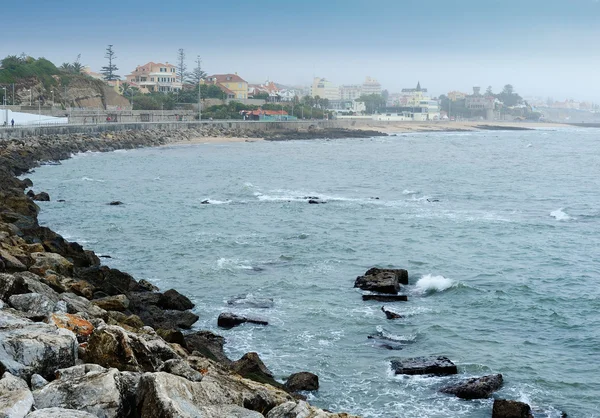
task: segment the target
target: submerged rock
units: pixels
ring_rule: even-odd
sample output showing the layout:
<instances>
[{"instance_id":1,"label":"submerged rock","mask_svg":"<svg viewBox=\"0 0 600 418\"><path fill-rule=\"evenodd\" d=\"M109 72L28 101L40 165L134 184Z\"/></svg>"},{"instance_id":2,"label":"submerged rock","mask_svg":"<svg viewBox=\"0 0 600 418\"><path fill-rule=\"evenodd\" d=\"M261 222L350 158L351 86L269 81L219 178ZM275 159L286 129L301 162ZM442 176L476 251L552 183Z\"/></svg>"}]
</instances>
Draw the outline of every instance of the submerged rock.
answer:
<instances>
[{"instance_id":1,"label":"submerged rock","mask_svg":"<svg viewBox=\"0 0 600 418\"><path fill-rule=\"evenodd\" d=\"M185 335L185 341L188 351L197 353L202 356L215 361L226 364L231 364L231 360L225 355L223 347L226 340L221 336L208 331L199 331Z\"/></svg>"},{"instance_id":2,"label":"submerged rock","mask_svg":"<svg viewBox=\"0 0 600 418\"><path fill-rule=\"evenodd\" d=\"M115 206L118 205L123 205L124 203L120 201L112 201L108 204L111 205Z\"/></svg>"},{"instance_id":3,"label":"submerged rock","mask_svg":"<svg viewBox=\"0 0 600 418\"><path fill-rule=\"evenodd\" d=\"M533 418L530 406L526 403L510 400L496 399L493 405L492 418Z\"/></svg>"},{"instance_id":4,"label":"submerged rock","mask_svg":"<svg viewBox=\"0 0 600 418\"><path fill-rule=\"evenodd\" d=\"M387 319L399 319L403 318L403 316L397 313L385 308L386 307L382 306L381 309L385 314Z\"/></svg>"},{"instance_id":5,"label":"submerged rock","mask_svg":"<svg viewBox=\"0 0 600 418\"><path fill-rule=\"evenodd\" d=\"M274 305L274 300L271 298L256 297L251 294L243 294L234 297L228 300L227 303L228 305L232 305L240 307L251 308L264 308L262 309L272 308Z\"/></svg>"},{"instance_id":6,"label":"submerged rock","mask_svg":"<svg viewBox=\"0 0 600 418\"><path fill-rule=\"evenodd\" d=\"M35 195L31 198L35 201L50 201L50 197L48 193L45 192L41 192Z\"/></svg>"},{"instance_id":7,"label":"submerged rock","mask_svg":"<svg viewBox=\"0 0 600 418\"><path fill-rule=\"evenodd\" d=\"M218 326L224 328L232 328L236 326L240 325L244 323L249 323L261 325L268 325L268 322L263 320L241 316L228 312L224 312L219 315L218 320Z\"/></svg>"},{"instance_id":8,"label":"submerged rock","mask_svg":"<svg viewBox=\"0 0 600 418\"><path fill-rule=\"evenodd\" d=\"M454 395L463 399L480 399L487 398L501 387L503 383L503 378L501 374L495 374L471 379L447 386L440 389L440 392Z\"/></svg>"},{"instance_id":9,"label":"submerged rock","mask_svg":"<svg viewBox=\"0 0 600 418\"><path fill-rule=\"evenodd\" d=\"M418 375L446 375L457 374L457 368L455 364L446 357L440 356L438 357L421 357L401 359L395 359L391 361L391 367L395 374Z\"/></svg>"}]
</instances>

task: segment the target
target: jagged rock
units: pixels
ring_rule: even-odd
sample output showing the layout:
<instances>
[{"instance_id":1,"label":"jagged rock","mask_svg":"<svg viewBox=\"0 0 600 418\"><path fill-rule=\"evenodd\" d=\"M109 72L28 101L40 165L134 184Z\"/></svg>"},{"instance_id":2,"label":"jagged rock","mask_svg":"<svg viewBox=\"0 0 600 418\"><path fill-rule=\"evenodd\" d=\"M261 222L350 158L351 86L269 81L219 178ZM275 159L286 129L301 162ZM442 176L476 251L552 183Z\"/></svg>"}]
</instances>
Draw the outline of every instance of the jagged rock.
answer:
<instances>
[{"instance_id":1,"label":"jagged rock","mask_svg":"<svg viewBox=\"0 0 600 418\"><path fill-rule=\"evenodd\" d=\"M84 360L90 363L95 363L105 367L113 367L125 371L156 371L164 361L179 357L171 347L157 335L145 334L138 335L127 331L120 327L108 325L94 330L88 342Z\"/></svg>"},{"instance_id":2,"label":"jagged rock","mask_svg":"<svg viewBox=\"0 0 600 418\"><path fill-rule=\"evenodd\" d=\"M358 418L360 417L343 413L333 413L322 410L312 406L302 400L298 401L288 401L277 406L266 414L266 418Z\"/></svg>"},{"instance_id":3,"label":"jagged rock","mask_svg":"<svg viewBox=\"0 0 600 418\"><path fill-rule=\"evenodd\" d=\"M42 320L55 310L56 304L44 295L37 293L27 293L23 294L13 295L9 298L9 302L12 307L23 312L25 316L33 320Z\"/></svg>"},{"instance_id":4,"label":"jagged rock","mask_svg":"<svg viewBox=\"0 0 600 418\"><path fill-rule=\"evenodd\" d=\"M114 269L104 266L95 265L90 267L84 267L75 269L75 276L92 284L95 288L103 291L110 296L125 294L130 298L129 292L134 292L139 290L143 290L132 276L117 269Z\"/></svg>"},{"instance_id":5,"label":"jagged rock","mask_svg":"<svg viewBox=\"0 0 600 418\"><path fill-rule=\"evenodd\" d=\"M87 342L94 329L92 323L77 315L65 313L52 313L49 318L49 322L60 328L68 329L74 333L80 343Z\"/></svg>"},{"instance_id":6,"label":"jagged rock","mask_svg":"<svg viewBox=\"0 0 600 418\"><path fill-rule=\"evenodd\" d=\"M232 363L231 368L233 371L246 378L261 383L265 383L280 388L284 388L281 384L275 380L272 373L261 360L257 353L253 352L243 354L242 358Z\"/></svg>"},{"instance_id":7,"label":"jagged rock","mask_svg":"<svg viewBox=\"0 0 600 418\"><path fill-rule=\"evenodd\" d=\"M407 295L391 295L369 294L367 295L362 295L362 300L365 301L376 300L374 301L387 302L406 301L408 300Z\"/></svg>"},{"instance_id":8,"label":"jagged rock","mask_svg":"<svg viewBox=\"0 0 600 418\"><path fill-rule=\"evenodd\" d=\"M194 417L211 418L235 417L252 418L260 418L275 406L292 398L284 392L243 379L225 375L206 375L201 382L191 382L187 379L162 372L144 374L140 381L137 402L139 418L153 418L159 416L163 418L190 418ZM259 408L258 412L254 412L251 408Z\"/></svg>"},{"instance_id":9,"label":"jagged rock","mask_svg":"<svg viewBox=\"0 0 600 418\"><path fill-rule=\"evenodd\" d=\"M463 399L480 399L487 398L501 387L503 382L503 378L501 374L497 374L495 375L490 375L477 378L474 378L444 387L440 391L440 392L454 395Z\"/></svg>"},{"instance_id":10,"label":"jagged rock","mask_svg":"<svg viewBox=\"0 0 600 418\"><path fill-rule=\"evenodd\" d=\"M46 192L41 192L35 195L31 198L35 201L50 201L50 197L48 193Z\"/></svg>"},{"instance_id":11,"label":"jagged rock","mask_svg":"<svg viewBox=\"0 0 600 418\"><path fill-rule=\"evenodd\" d=\"M396 274L389 272L381 272L376 274L356 277L354 287L364 290L373 291L391 294L397 294L400 288L400 286Z\"/></svg>"},{"instance_id":12,"label":"jagged rock","mask_svg":"<svg viewBox=\"0 0 600 418\"><path fill-rule=\"evenodd\" d=\"M376 268L372 268L366 271L364 276L375 275L382 273L391 273L395 275L399 283L403 285L408 285L409 283L408 278L408 274L407 270L403 269L386 269Z\"/></svg>"},{"instance_id":13,"label":"jagged rock","mask_svg":"<svg viewBox=\"0 0 600 418\"><path fill-rule=\"evenodd\" d=\"M197 315L189 311L167 310L163 310L157 306L153 305L149 305L141 308L138 305L134 312L141 318L144 323L154 328L173 329L179 328L188 329L200 318Z\"/></svg>"},{"instance_id":14,"label":"jagged rock","mask_svg":"<svg viewBox=\"0 0 600 418\"><path fill-rule=\"evenodd\" d=\"M382 306L381 310L385 313L387 319L398 319L403 318L403 316L395 312L389 310Z\"/></svg>"},{"instance_id":15,"label":"jagged rock","mask_svg":"<svg viewBox=\"0 0 600 418\"><path fill-rule=\"evenodd\" d=\"M158 304L162 297L162 294L158 292L130 292L128 295L130 302L131 311L142 310L150 305L158 305Z\"/></svg>"},{"instance_id":16,"label":"jagged rock","mask_svg":"<svg viewBox=\"0 0 600 418\"><path fill-rule=\"evenodd\" d=\"M130 302L128 298L124 295L116 295L94 300L91 303L107 311L118 311L122 312L128 309Z\"/></svg>"},{"instance_id":17,"label":"jagged rock","mask_svg":"<svg viewBox=\"0 0 600 418\"><path fill-rule=\"evenodd\" d=\"M185 342L189 352L197 351L202 356L221 363L230 364L231 360L225 355L223 347L225 342L223 337L208 331L199 331L185 335Z\"/></svg>"},{"instance_id":18,"label":"jagged rock","mask_svg":"<svg viewBox=\"0 0 600 418\"><path fill-rule=\"evenodd\" d=\"M68 313L74 314L82 312L92 317L96 317L106 319L108 315L106 311L94 305L87 299L83 297L76 295L72 293L64 293L60 295L60 299L64 301L67 305Z\"/></svg>"},{"instance_id":19,"label":"jagged rock","mask_svg":"<svg viewBox=\"0 0 600 418\"><path fill-rule=\"evenodd\" d=\"M163 363L158 369L158 371L162 371L185 378L193 382L200 382L204 376L201 373L193 369L186 361L179 359L171 359Z\"/></svg>"},{"instance_id":20,"label":"jagged rock","mask_svg":"<svg viewBox=\"0 0 600 418\"><path fill-rule=\"evenodd\" d=\"M28 270L40 276L44 276L49 269L61 275L71 276L73 272L73 264L65 258L59 254L44 252L30 253L30 255L34 262L34 264Z\"/></svg>"},{"instance_id":21,"label":"jagged rock","mask_svg":"<svg viewBox=\"0 0 600 418\"><path fill-rule=\"evenodd\" d=\"M65 370L58 370L59 378L40 389L33 392L36 408L45 408L58 407L87 412L101 418L114 418L128 416L130 409L130 405L125 405L121 391L121 375L117 369L104 369L97 366L91 368L87 365L79 365L76 371Z\"/></svg>"},{"instance_id":22,"label":"jagged rock","mask_svg":"<svg viewBox=\"0 0 600 418\"><path fill-rule=\"evenodd\" d=\"M7 251L0 248L0 259L3 264L3 270L10 272L23 271L27 270L27 267L18 259Z\"/></svg>"},{"instance_id":23,"label":"jagged rock","mask_svg":"<svg viewBox=\"0 0 600 418\"><path fill-rule=\"evenodd\" d=\"M185 296L173 289L171 289L163 293L159 300L158 305L164 309L177 310L183 311L194 308L195 305Z\"/></svg>"},{"instance_id":24,"label":"jagged rock","mask_svg":"<svg viewBox=\"0 0 600 418\"><path fill-rule=\"evenodd\" d=\"M185 338L182 332L177 330L173 330L171 329L167 330L159 328L156 331L157 334L168 343L174 343L179 345L185 348L186 346Z\"/></svg>"},{"instance_id":25,"label":"jagged rock","mask_svg":"<svg viewBox=\"0 0 600 418\"><path fill-rule=\"evenodd\" d=\"M55 370L60 368L69 367L75 364L77 345L76 336L70 331L43 323L36 323L24 318L15 315L4 310L0 322L0 370L6 370L14 375L27 380L35 373L40 375L47 379L52 379Z\"/></svg>"},{"instance_id":26,"label":"jagged rock","mask_svg":"<svg viewBox=\"0 0 600 418\"><path fill-rule=\"evenodd\" d=\"M25 418L98 418L98 416L87 412L74 410L75 409L69 409L53 407L54 408L49 408L39 409L35 411L28 414Z\"/></svg>"},{"instance_id":27,"label":"jagged rock","mask_svg":"<svg viewBox=\"0 0 600 418\"><path fill-rule=\"evenodd\" d=\"M232 328L247 322L260 325L268 325L268 322L263 320L251 318L246 317L227 312L224 312L219 315L217 323L219 327L226 328Z\"/></svg>"},{"instance_id":28,"label":"jagged rock","mask_svg":"<svg viewBox=\"0 0 600 418\"><path fill-rule=\"evenodd\" d=\"M284 386L291 392L306 391L311 391L318 390L319 386L319 380L317 375L309 372L299 372L291 375L287 380Z\"/></svg>"},{"instance_id":29,"label":"jagged rock","mask_svg":"<svg viewBox=\"0 0 600 418\"><path fill-rule=\"evenodd\" d=\"M128 316L121 312L113 311L108 311L108 325L117 325L125 328L130 331L134 330L139 329L145 326L143 322L138 316L133 314Z\"/></svg>"},{"instance_id":30,"label":"jagged rock","mask_svg":"<svg viewBox=\"0 0 600 418\"><path fill-rule=\"evenodd\" d=\"M438 356L440 357L422 357L399 359L395 359L391 361L392 370L393 370L395 374L418 375L444 375L457 374L457 366L446 357Z\"/></svg>"},{"instance_id":31,"label":"jagged rock","mask_svg":"<svg viewBox=\"0 0 600 418\"><path fill-rule=\"evenodd\" d=\"M3 301L8 302L9 298L13 295L28 293L38 293L44 295L54 302L58 302L59 298L59 294L50 288L50 287L39 281L39 277L32 273L28 272L17 272L19 273L7 274L0 273L0 297Z\"/></svg>"},{"instance_id":32,"label":"jagged rock","mask_svg":"<svg viewBox=\"0 0 600 418\"><path fill-rule=\"evenodd\" d=\"M140 290L151 292L154 292L159 290L159 288L151 283L144 279L140 279L138 283L138 288L139 286Z\"/></svg>"},{"instance_id":33,"label":"jagged rock","mask_svg":"<svg viewBox=\"0 0 600 418\"><path fill-rule=\"evenodd\" d=\"M40 389L49 383L48 382L48 381L38 374L33 374L31 377L31 389L34 390Z\"/></svg>"},{"instance_id":34,"label":"jagged rock","mask_svg":"<svg viewBox=\"0 0 600 418\"><path fill-rule=\"evenodd\" d=\"M272 298L264 298L256 297L251 294L243 294L234 297L228 300L226 304L246 308L271 308L274 306L274 302Z\"/></svg>"},{"instance_id":35,"label":"jagged rock","mask_svg":"<svg viewBox=\"0 0 600 418\"><path fill-rule=\"evenodd\" d=\"M21 418L26 416L33 407L34 400L31 392L25 380L18 378L7 372L5 372L0 380L0 416L4 418Z\"/></svg>"},{"instance_id":36,"label":"jagged rock","mask_svg":"<svg viewBox=\"0 0 600 418\"><path fill-rule=\"evenodd\" d=\"M530 406L525 403L516 401L500 399L495 399L493 405L492 418L533 418Z\"/></svg>"}]
</instances>

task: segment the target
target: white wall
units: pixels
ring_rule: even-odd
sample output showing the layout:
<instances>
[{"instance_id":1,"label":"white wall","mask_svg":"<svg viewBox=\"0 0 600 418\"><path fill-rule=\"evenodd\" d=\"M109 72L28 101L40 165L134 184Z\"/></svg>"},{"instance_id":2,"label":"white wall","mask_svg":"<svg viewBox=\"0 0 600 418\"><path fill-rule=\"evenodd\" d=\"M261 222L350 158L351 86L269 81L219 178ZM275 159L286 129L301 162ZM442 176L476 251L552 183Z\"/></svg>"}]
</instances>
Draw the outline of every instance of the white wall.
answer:
<instances>
[{"instance_id":1,"label":"white wall","mask_svg":"<svg viewBox=\"0 0 600 418\"><path fill-rule=\"evenodd\" d=\"M14 118L15 126L33 125L68 124L68 117L51 117L49 116L32 114L28 113L16 112L6 109L2 109L0 112L0 125L2 125L6 122L7 127L11 125L11 120L13 120Z\"/></svg>"}]
</instances>

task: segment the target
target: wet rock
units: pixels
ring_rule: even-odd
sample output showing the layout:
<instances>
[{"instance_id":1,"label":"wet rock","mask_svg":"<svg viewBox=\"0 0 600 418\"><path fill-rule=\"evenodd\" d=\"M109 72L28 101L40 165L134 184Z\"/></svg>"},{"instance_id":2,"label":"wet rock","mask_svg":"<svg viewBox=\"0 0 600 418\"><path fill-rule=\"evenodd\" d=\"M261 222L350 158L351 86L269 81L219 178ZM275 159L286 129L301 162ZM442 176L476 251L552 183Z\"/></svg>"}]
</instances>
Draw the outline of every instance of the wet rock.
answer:
<instances>
[{"instance_id":1,"label":"wet rock","mask_svg":"<svg viewBox=\"0 0 600 418\"><path fill-rule=\"evenodd\" d=\"M457 374L457 368L455 364L450 361L447 357L440 356L438 357L422 357L399 359L395 359L391 361L391 367L395 374L418 375L446 375Z\"/></svg>"},{"instance_id":2,"label":"wet rock","mask_svg":"<svg viewBox=\"0 0 600 418\"><path fill-rule=\"evenodd\" d=\"M186 361L179 359L171 359L173 360L168 360L160 366L158 370L182 377L193 382L200 382L204 376L201 373L193 369Z\"/></svg>"},{"instance_id":3,"label":"wet rock","mask_svg":"<svg viewBox=\"0 0 600 418\"><path fill-rule=\"evenodd\" d=\"M224 328L228 329L240 325L244 323L249 323L261 325L268 325L268 322L263 320L251 318L246 317L237 315L232 313L224 312L219 315L218 320L218 326Z\"/></svg>"},{"instance_id":4,"label":"wet rock","mask_svg":"<svg viewBox=\"0 0 600 418\"><path fill-rule=\"evenodd\" d=\"M262 309L272 308L274 305L274 300L271 298L266 298L256 297L251 294L243 294L234 297L228 300L226 304L231 305L238 307L249 308L264 308Z\"/></svg>"},{"instance_id":5,"label":"wet rock","mask_svg":"<svg viewBox=\"0 0 600 418\"><path fill-rule=\"evenodd\" d=\"M243 354L242 358L232 363L231 367L233 371L246 378L261 383L269 384L279 388L284 388L281 384L275 380L272 373L261 360L257 353L253 352Z\"/></svg>"},{"instance_id":6,"label":"wet rock","mask_svg":"<svg viewBox=\"0 0 600 418\"><path fill-rule=\"evenodd\" d=\"M192 352L196 351L199 355L224 364L230 364L231 360L225 355L223 347L225 342L223 337L208 331L199 331L185 335L185 341L188 351Z\"/></svg>"},{"instance_id":7,"label":"wet rock","mask_svg":"<svg viewBox=\"0 0 600 418\"><path fill-rule=\"evenodd\" d=\"M62 275L71 276L73 272L73 264L65 258L59 254L44 252L30 253L30 255L34 262L34 264L28 270L40 276L44 276L48 270L52 270L52 271Z\"/></svg>"},{"instance_id":8,"label":"wet rock","mask_svg":"<svg viewBox=\"0 0 600 418\"><path fill-rule=\"evenodd\" d=\"M94 329L92 323L77 315L65 313L54 313L50 315L48 322L53 324L60 328L68 329L75 334L79 343L87 342Z\"/></svg>"},{"instance_id":9,"label":"wet rock","mask_svg":"<svg viewBox=\"0 0 600 418\"><path fill-rule=\"evenodd\" d=\"M500 399L495 399L493 405L492 418L533 418L530 406L525 403L516 401Z\"/></svg>"},{"instance_id":10,"label":"wet rock","mask_svg":"<svg viewBox=\"0 0 600 418\"><path fill-rule=\"evenodd\" d=\"M318 376L312 373L308 372L300 372L290 375L285 384L286 389L292 392L305 391L313 391L319 389L319 381Z\"/></svg>"},{"instance_id":11,"label":"wet rock","mask_svg":"<svg viewBox=\"0 0 600 418\"><path fill-rule=\"evenodd\" d=\"M20 418L26 416L33 407L34 400L31 392L27 384L24 380L14 376L6 371L0 380L0 416L8 418Z\"/></svg>"},{"instance_id":12,"label":"wet rock","mask_svg":"<svg viewBox=\"0 0 600 418\"><path fill-rule=\"evenodd\" d=\"M129 306L130 302L126 295L119 295L111 296L99 299L93 300L92 303L96 306L107 311L117 311L121 312L127 310Z\"/></svg>"},{"instance_id":13,"label":"wet rock","mask_svg":"<svg viewBox=\"0 0 600 418\"><path fill-rule=\"evenodd\" d=\"M381 274L382 273L391 273L395 275L399 283L403 285L408 285L408 274L407 270L403 269L384 269L375 267L370 269L365 272L365 276Z\"/></svg>"},{"instance_id":14,"label":"wet rock","mask_svg":"<svg viewBox=\"0 0 600 418\"><path fill-rule=\"evenodd\" d=\"M201 200L200 204L210 204L210 201L207 199L202 201Z\"/></svg>"},{"instance_id":15,"label":"wet rock","mask_svg":"<svg viewBox=\"0 0 600 418\"><path fill-rule=\"evenodd\" d=\"M103 327L95 329L89 339L84 360L89 363L94 363L106 367L113 367L120 370L136 372L143 371L155 371L167 360L179 357L171 347L158 336L149 334L140 335L126 331L120 327L112 325L108 325Z\"/></svg>"},{"instance_id":16,"label":"wet rock","mask_svg":"<svg viewBox=\"0 0 600 418\"><path fill-rule=\"evenodd\" d=\"M35 195L31 198L35 201L50 201L50 197L48 193L45 192L41 192Z\"/></svg>"},{"instance_id":17,"label":"wet rock","mask_svg":"<svg viewBox=\"0 0 600 418\"><path fill-rule=\"evenodd\" d=\"M144 279L140 279L137 285L137 288L141 291L154 292L159 290L159 288L146 280Z\"/></svg>"},{"instance_id":18,"label":"wet rock","mask_svg":"<svg viewBox=\"0 0 600 418\"><path fill-rule=\"evenodd\" d=\"M177 330L169 329L160 329L160 328L156 330L157 335L158 335L167 342L170 343L178 344L184 348L186 348L185 338L182 332Z\"/></svg>"},{"instance_id":19,"label":"wet rock","mask_svg":"<svg viewBox=\"0 0 600 418\"><path fill-rule=\"evenodd\" d=\"M146 324L153 328L174 329L180 328L185 329L189 329L199 318L197 315L189 311L167 310L163 310L157 306L150 305L142 309L138 308L135 312L142 320Z\"/></svg>"},{"instance_id":20,"label":"wet rock","mask_svg":"<svg viewBox=\"0 0 600 418\"><path fill-rule=\"evenodd\" d=\"M173 289L170 289L163 293L158 301L158 305L164 309L177 310L183 311L194 308L195 305L190 301L190 299Z\"/></svg>"},{"instance_id":21,"label":"wet rock","mask_svg":"<svg viewBox=\"0 0 600 418\"><path fill-rule=\"evenodd\" d=\"M87 412L74 410L75 409L68 409L62 408L55 407L49 408L39 409L35 411L28 414L25 418L98 418L98 416Z\"/></svg>"},{"instance_id":22,"label":"wet rock","mask_svg":"<svg viewBox=\"0 0 600 418\"><path fill-rule=\"evenodd\" d=\"M487 398L501 387L503 383L503 378L501 374L495 374L471 379L447 386L441 389L440 392L454 395L462 399L480 399Z\"/></svg>"},{"instance_id":23,"label":"wet rock","mask_svg":"<svg viewBox=\"0 0 600 418\"><path fill-rule=\"evenodd\" d=\"M75 366L76 370L59 370L58 374L60 377L42 388L33 392L36 408L40 409L57 407L87 412L97 417L112 418L127 416L129 411L128 406L124 404L120 389L121 384L119 371L115 369L104 369L97 366L91 368L87 365Z\"/></svg>"},{"instance_id":24,"label":"wet rock","mask_svg":"<svg viewBox=\"0 0 600 418\"><path fill-rule=\"evenodd\" d=\"M31 377L31 389L34 390L40 389L49 383L48 382L48 381L41 376L37 374L33 374Z\"/></svg>"},{"instance_id":25,"label":"wet rock","mask_svg":"<svg viewBox=\"0 0 600 418\"><path fill-rule=\"evenodd\" d=\"M370 294L366 295L362 295L362 300L365 301L376 300L374 301L386 302L407 301L408 299L406 295L389 295L373 294Z\"/></svg>"},{"instance_id":26,"label":"wet rock","mask_svg":"<svg viewBox=\"0 0 600 418\"><path fill-rule=\"evenodd\" d=\"M308 202L310 204L324 204L328 202L313 199L309 199Z\"/></svg>"},{"instance_id":27,"label":"wet rock","mask_svg":"<svg viewBox=\"0 0 600 418\"><path fill-rule=\"evenodd\" d=\"M124 294L130 297L129 292L136 292L140 287L139 285L132 276L117 269L113 269L105 266L92 266L90 267L75 269L75 276L80 279L84 280L94 285L96 289L101 290L111 296Z\"/></svg>"},{"instance_id":28,"label":"wet rock","mask_svg":"<svg viewBox=\"0 0 600 418\"><path fill-rule=\"evenodd\" d=\"M120 201L112 201L108 204L114 206L119 205L123 205L124 203Z\"/></svg>"},{"instance_id":29,"label":"wet rock","mask_svg":"<svg viewBox=\"0 0 600 418\"><path fill-rule=\"evenodd\" d=\"M399 319L403 318L403 316L397 313L385 308L386 307L382 306L381 309L385 314L387 319Z\"/></svg>"},{"instance_id":30,"label":"wet rock","mask_svg":"<svg viewBox=\"0 0 600 418\"><path fill-rule=\"evenodd\" d=\"M405 344L398 340L391 337L387 336L382 333L372 334L367 336L367 338L373 341L376 346L389 350L402 350Z\"/></svg>"},{"instance_id":31,"label":"wet rock","mask_svg":"<svg viewBox=\"0 0 600 418\"><path fill-rule=\"evenodd\" d=\"M35 321L41 321L54 311L56 304L44 295L37 293L27 293L25 294L13 295L9 297L9 302L12 307L23 312L25 316Z\"/></svg>"},{"instance_id":32,"label":"wet rock","mask_svg":"<svg viewBox=\"0 0 600 418\"><path fill-rule=\"evenodd\" d=\"M364 290L380 292L380 293L397 294L400 288L400 286L396 274L389 272L382 272L372 275L358 276L355 281L354 287Z\"/></svg>"}]
</instances>

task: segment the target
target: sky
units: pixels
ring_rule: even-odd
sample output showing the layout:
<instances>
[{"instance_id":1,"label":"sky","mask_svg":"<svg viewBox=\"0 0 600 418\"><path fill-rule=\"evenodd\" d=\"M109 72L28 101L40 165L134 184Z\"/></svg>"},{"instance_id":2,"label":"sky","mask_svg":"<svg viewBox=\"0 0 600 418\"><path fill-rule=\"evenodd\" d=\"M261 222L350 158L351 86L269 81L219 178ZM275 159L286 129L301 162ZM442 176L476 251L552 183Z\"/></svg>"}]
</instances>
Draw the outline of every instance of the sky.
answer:
<instances>
[{"instance_id":1,"label":"sky","mask_svg":"<svg viewBox=\"0 0 600 418\"><path fill-rule=\"evenodd\" d=\"M573 99L600 102L600 51L600 0L402 0L388 1L330 0L274 1L270 0L186 1L146 0L87 2L67 0L23 0L19 2L2 2L0 57L24 53L34 57L44 57L58 64L74 61L81 53L81 62L96 71L107 64L104 55L108 43L113 45L119 75L124 76L148 61L176 63L179 47L186 51L188 69L194 66L196 57L201 56L203 70L210 74L237 73L248 82L258 83L270 80L287 85L310 85L314 76L324 77L336 84L361 84L367 76L375 78L391 93L415 86L419 80L434 96L455 90L470 92L473 86L490 87L498 93L505 84L512 84L516 92L525 97L551 97L557 100Z\"/></svg>"}]
</instances>

